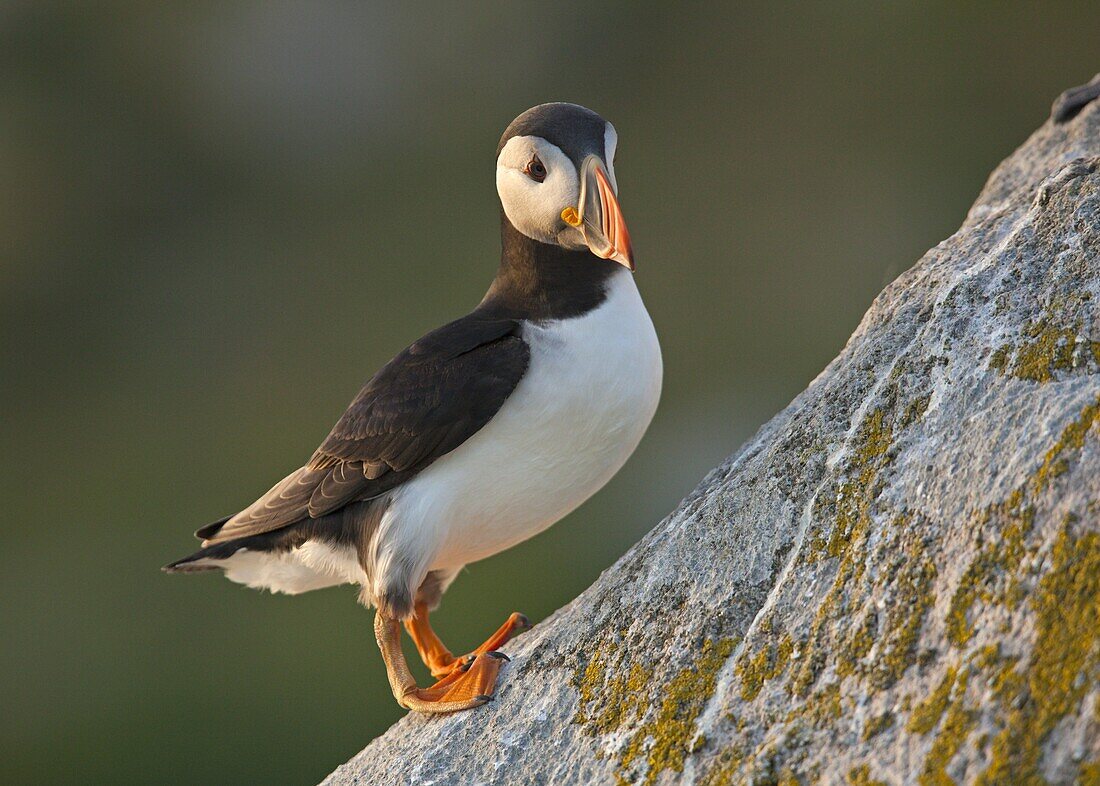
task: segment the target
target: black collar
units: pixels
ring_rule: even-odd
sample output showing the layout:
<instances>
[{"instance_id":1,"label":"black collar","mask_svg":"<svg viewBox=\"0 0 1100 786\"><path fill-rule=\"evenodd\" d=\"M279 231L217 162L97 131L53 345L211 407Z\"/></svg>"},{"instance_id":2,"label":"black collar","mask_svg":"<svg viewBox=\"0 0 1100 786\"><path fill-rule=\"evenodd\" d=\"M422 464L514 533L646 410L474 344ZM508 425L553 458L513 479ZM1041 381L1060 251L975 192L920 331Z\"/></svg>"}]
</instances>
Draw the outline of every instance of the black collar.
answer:
<instances>
[{"instance_id":1,"label":"black collar","mask_svg":"<svg viewBox=\"0 0 1100 786\"><path fill-rule=\"evenodd\" d=\"M587 250L571 251L559 246L539 242L520 233L501 211L502 256L500 266L493 282L477 310L495 316L517 319L538 320L554 320L580 316L599 306L606 299L606 283L619 267L614 261L599 258Z\"/></svg>"}]
</instances>

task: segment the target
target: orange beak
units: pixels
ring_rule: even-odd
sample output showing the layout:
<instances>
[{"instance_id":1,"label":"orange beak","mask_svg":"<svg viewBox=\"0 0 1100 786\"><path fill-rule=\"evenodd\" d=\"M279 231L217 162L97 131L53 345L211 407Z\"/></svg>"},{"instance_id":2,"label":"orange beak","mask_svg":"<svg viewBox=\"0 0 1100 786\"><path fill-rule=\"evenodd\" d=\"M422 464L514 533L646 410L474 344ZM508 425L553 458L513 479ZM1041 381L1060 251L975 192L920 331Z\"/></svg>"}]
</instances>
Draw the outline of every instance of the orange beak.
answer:
<instances>
[{"instance_id":1,"label":"orange beak","mask_svg":"<svg viewBox=\"0 0 1100 786\"><path fill-rule=\"evenodd\" d=\"M635 267L630 236L615 192L602 161L597 156L589 155L581 166L581 189L579 209L567 208L562 212L563 220L580 229L590 250L598 257L615 261L632 271Z\"/></svg>"}]
</instances>

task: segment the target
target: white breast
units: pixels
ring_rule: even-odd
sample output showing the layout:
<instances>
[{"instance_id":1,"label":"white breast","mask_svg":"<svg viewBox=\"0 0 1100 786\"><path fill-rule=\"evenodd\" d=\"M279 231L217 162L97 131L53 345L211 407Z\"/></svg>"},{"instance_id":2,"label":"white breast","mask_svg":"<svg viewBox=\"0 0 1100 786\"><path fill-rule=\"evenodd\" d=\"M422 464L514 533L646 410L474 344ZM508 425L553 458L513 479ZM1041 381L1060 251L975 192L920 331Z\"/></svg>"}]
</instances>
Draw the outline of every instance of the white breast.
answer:
<instances>
[{"instance_id":1,"label":"white breast","mask_svg":"<svg viewBox=\"0 0 1100 786\"><path fill-rule=\"evenodd\" d=\"M603 486L631 455L651 421L659 399L662 380L662 362L656 334L631 275L623 269L611 278L607 300L583 317L525 326L524 337L531 349L530 367L514 392L487 426L400 489L377 534L387 541L384 551L410 557L424 570L452 568L490 556L540 532L567 514Z\"/></svg>"}]
</instances>

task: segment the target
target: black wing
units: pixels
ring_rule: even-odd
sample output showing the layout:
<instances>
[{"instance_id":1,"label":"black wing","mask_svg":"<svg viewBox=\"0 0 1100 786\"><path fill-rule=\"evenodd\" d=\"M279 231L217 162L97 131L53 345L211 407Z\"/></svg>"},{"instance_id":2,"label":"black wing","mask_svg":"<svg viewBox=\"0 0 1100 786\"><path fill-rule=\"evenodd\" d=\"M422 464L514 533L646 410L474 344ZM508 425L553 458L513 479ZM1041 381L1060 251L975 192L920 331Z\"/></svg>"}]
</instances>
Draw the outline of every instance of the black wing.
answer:
<instances>
[{"instance_id":1,"label":"black wing","mask_svg":"<svg viewBox=\"0 0 1100 786\"><path fill-rule=\"evenodd\" d=\"M307 464L281 481L252 505L229 519L200 528L196 535L214 543L267 532L330 513L353 501L373 498L404 482L462 443L488 423L516 387L528 367L529 352L515 320L486 317L476 312L430 333L400 353L369 380Z\"/></svg>"}]
</instances>

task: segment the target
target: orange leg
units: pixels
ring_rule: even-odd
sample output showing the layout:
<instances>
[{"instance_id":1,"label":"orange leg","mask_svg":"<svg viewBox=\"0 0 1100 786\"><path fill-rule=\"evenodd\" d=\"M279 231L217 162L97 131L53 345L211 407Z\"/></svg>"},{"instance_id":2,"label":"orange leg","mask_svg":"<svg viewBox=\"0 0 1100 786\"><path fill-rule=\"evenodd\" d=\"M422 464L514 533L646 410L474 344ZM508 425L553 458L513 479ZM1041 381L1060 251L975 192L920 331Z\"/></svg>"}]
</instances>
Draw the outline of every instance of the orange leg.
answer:
<instances>
[{"instance_id":1,"label":"orange leg","mask_svg":"<svg viewBox=\"0 0 1100 786\"><path fill-rule=\"evenodd\" d=\"M415 645L423 662L429 669L433 677L443 677L451 672L457 660L450 651L442 642L432 628L429 621L429 612L425 604L419 603L414 606L414 616L405 621L404 625Z\"/></svg>"},{"instance_id":2,"label":"orange leg","mask_svg":"<svg viewBox=\"0 0 1100 786\"><path fill-rule=\"evenodd\" d=\"M429 688L419 688L409 669L401 647L399 622L376 612L375 623L376 638L385 663L392 692L399 704L411 710L426 713L447 713L479 707L490 701L500 667L506 658L498 652L485 652L477 655L469 666L453 668L448 675Z\"/></svg>"},{"instance_id":3,"label":"orange leg","mask_svg":"<svg viewBox=\"0 0 1100 786\"><path fill-rule=\"evenodd\" d=\"M425 604L419 603L414 608L414 616L405 622L405 627L416 646L423 662L430 669L432 676L438 678L447 676L459 668L468 666L474 662L478 656L496 651L517 633L530 628L530 623L524 615L514 612L497 631L480 646L462 658L455 658L451 652L441 641L430 625L429 612Z\"/></svg>"}]
</instances>

